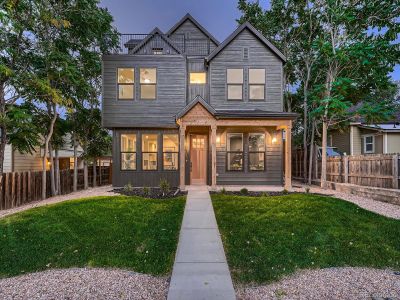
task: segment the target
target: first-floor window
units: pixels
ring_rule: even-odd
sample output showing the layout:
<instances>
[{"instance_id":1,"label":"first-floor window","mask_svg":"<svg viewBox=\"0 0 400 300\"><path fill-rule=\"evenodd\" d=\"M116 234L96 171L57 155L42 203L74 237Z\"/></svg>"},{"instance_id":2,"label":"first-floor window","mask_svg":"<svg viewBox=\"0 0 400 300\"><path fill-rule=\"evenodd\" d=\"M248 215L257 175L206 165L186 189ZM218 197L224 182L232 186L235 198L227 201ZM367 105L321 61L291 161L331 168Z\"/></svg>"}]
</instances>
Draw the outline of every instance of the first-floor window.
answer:
<instances>
[{"instance_id":1,"label":"first-floor window","mask_svg":"<svg viewBox=\"0 0 400 300\"><path fill-rule=\"evenodd\" d=\"M264 171L265 169L265 134L263 133L250 133L249 136L249 170L252 171Z\"/></svg>"},{"instance_id":2,"label":"first-floor window","mask_svg":"<svg viewBox=\"0 0 400 300\"><path fill-rule=\"evenodd\" d=\"M179 141L178 134L164 134L163 137L163 169L166 170L178 170L179 145Z\"/></svg>"},{"instance_id":3,"label":"first-floor window","mask_svg":"<svg viewBox=\"0 0 400 300\"><path fill-rule=\"evenodd\" d=\"M142 169L145 170L157 170L157 161L158 141L158 135L156 134L142 134Z\"/></svg>"},{"instance_id":4,"label":"first-floor window","mask_svg":"<svg viewBox=\"0 0 400 300\"><path fill-rule=\"evenodd\" d=\"M364 139L364 153L374 153L374 136L372 135L368 136L365 136Z\"/></svg>"},{"instance_id":5,"label":"first-floor window","mask_svg":"<svg viewBox=\"0 0 400 300\"><path fill-rule=\"evenodd\" d=\"M227 136L227 170L230 171L239 171L243 170L243 134L241 133L228 133Z\"/></svg>"},{"instance_id":6,"label":"first-floor window","mask_svg":"<svg viewBox=\"0 0 400 300\"><path fill-rule=\"evenodd\" d=\"M121 134L121 170L136 170L136 135L134 134Z\"/></svg>"}]
</instances>

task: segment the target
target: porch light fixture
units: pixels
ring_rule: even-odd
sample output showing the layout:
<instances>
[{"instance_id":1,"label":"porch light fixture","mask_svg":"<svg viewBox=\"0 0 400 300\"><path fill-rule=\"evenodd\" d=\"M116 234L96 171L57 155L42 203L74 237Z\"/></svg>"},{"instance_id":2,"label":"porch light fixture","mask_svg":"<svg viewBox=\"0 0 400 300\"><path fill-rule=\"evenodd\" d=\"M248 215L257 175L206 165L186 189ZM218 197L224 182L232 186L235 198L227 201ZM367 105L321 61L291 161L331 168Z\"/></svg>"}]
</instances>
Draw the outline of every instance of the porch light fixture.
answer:
<instances>
[{"instance_id":1,"label":"porch light fixture","mask_svg":"<svg viewBox=\"0 0 400 300\"><path fill-rule=\"evenodd\" d=\"M278 141L277 140L275 132L272 139L272 143L274 144Z\"/></svg>"}]
</instances>

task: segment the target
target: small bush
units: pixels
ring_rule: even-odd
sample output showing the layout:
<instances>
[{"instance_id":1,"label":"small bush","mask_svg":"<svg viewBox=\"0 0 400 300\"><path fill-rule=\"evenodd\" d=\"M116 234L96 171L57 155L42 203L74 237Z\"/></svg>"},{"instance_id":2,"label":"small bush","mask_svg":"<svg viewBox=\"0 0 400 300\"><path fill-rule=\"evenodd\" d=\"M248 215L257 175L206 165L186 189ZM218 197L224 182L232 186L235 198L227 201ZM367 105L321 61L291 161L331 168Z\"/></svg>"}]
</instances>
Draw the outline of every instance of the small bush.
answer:
<instances>
[{"instance_id":1,"label":"small bush","mask_svg":"<svg viewBox=\"0 0 400 300\"><path fill-rule=\"evenodd\" d=\"M287 189L283 189L282 194L285 195L289 194L289 191Z\"/></svg>"},{"instance_id":2,"label":"small bush","mask_svg":"<svg viewBox=\"0 0 400 300\"><path fill-rule=\"evenodd\" d=\"M170 190L170 186L169 182L165 179L161 179L159 185L159 187L164 197Z\"/></svg>"},{"instance_id":3,"label":"small bush","mask_svg":"<svg viewBox=\"0 0 400 300\"><path fill-rule=\"evenodd\" d=\"M262 192L261 195L261 197L268 197L268 194L266 192Z\"/></svg>"},{"instance_id":4,"label":"small bush","mask_svg":"<svg viewBox=\"0 0 400 300\"><path fill-rule=\"evenodd\" d=\"M224 195L225 193L226 195L226 189L223 187L220 191L220 193Z\"/></svg>"},{"instance_id":5,"label":"small bush","mask_svg":"<svg viewBox=\"0 0 400 300\"><path fill-rule=\"evenodd\" d=\"M310 187L308 186L305 187L305 192L308 193L310 193Z\"/></svg>"},{"instance_id":6,"label":"small bush","mask_svg":"<svg viewBox=\"0 0 400 300\"><path fill-rule=\"evenodd\" d=\"M150 188L148 187L143 187L143 193L145 196L149 196L150 194Z\"/></svg>"},{"instance_id":7,"label":"small bush","mask_svg":"<svg viewBox=\"0 0 400 300\"><path fill-rule=\"evenodd\" d=\"M248 193L248 189L246 188L242 188L240 191L241 194L243 195L247 195Z\"/></svg>"},{"instance_id":8,"label":"small bush","mask_svg":"<svg viewBox=\"0 0 400 300\"><path fill-rule=\"evenodd\" d=\"M125 185L123 189L125 191L123 192L129 193L133 191L133 187L131 183L129 183Z\"/></svg>"}]
</instances>

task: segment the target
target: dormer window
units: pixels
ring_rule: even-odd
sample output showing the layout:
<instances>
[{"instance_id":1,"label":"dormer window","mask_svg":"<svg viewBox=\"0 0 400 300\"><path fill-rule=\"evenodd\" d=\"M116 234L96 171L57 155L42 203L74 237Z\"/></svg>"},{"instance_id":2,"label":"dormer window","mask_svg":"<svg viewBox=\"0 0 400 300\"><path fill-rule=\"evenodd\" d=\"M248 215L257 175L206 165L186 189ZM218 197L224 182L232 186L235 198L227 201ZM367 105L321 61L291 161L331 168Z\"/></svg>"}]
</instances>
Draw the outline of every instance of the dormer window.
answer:
<instances>
[{"instance_id":1,"label":"dormer window","mask_svg":"<svg viewBox=\"0 0 400 300\"><path fill-rule=\"evenodd\" d=\"M156 48L152 48L153 54L156 55L162 55L163 53L163 48L158 47Z\"/></svg>"}]
</instances>

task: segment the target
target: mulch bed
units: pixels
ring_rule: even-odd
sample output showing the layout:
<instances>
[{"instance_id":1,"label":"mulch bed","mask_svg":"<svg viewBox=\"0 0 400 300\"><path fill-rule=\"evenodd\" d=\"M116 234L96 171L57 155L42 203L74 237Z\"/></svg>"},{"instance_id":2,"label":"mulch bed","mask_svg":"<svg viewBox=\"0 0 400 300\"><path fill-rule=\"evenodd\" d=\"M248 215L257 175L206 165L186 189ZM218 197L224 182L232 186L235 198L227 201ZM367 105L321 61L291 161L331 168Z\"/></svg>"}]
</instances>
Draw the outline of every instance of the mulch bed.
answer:
<instances>
[{"instance_id":1,"label":"mulch bed","mask_svg":"<svg viewBox=\"0 0 400 300\"><path fill-rule=\"evenodd\" d=\"M150 187L146 189L144 188L132 188L131 190L127 190L123 188L119 189L114 189L113 192L128 196L137 196L146 198L157 199L167 199L187 195L187 192L183 191L182 191L178 188L171 188L168 192L163 194L160 188L150 188Z\"/></svg>"},{"instance_id":2,"label":"mulch bed","mask_svg":"<svg viewBox=\"0 0 400 300\"><path fill-rule=\"evenodd\" d=\"M227 195L244 196L256 197L267 196L279 196L291 194L297 194L300 192L293 192L273 191L268 191L264 192L260 191L248 191L247 193L243 193L239 191L226 191L223 193L220 191L214 191L209 193L214 194L223 194Z\"/></svg>"}]
</instances>

